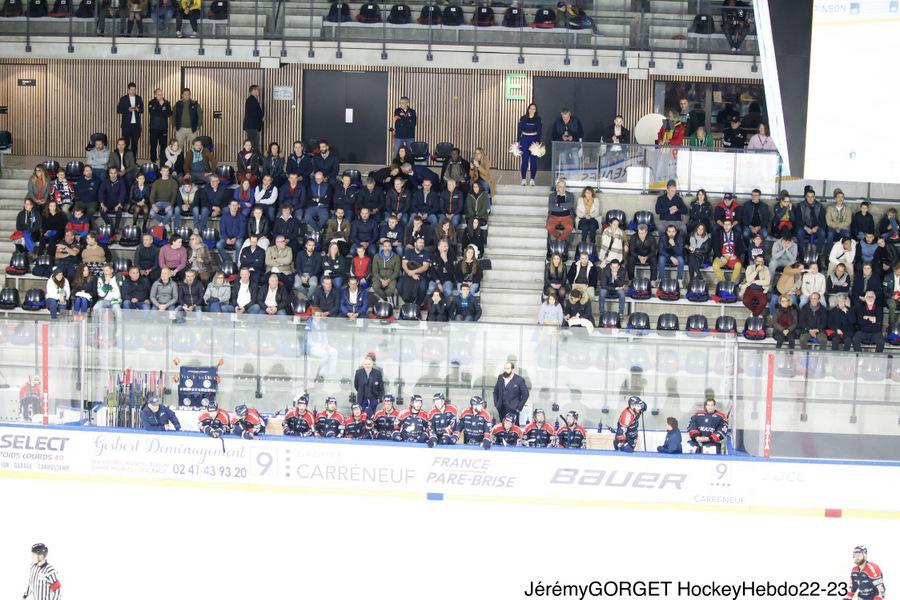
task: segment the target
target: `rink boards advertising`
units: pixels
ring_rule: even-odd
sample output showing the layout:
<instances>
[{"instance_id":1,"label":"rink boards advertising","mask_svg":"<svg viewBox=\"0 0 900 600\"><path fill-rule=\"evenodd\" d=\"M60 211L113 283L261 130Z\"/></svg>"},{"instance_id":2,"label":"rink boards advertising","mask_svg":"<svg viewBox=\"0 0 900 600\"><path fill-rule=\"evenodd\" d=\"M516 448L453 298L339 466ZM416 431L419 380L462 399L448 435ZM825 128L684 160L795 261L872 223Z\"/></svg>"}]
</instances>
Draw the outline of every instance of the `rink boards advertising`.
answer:
<instances>
[{"instance_id":1,"label":"rink boards advertising","mask_svg":"<svg viewBox=\"0 0 900 600\"><path fill-rule=\"evenodd\" d=\"M893 494L858 494L873 481L888 481L900 475L900 464L747 459L687 456L623 455L610 452L494 448L490 451L462 446L429 448L411 444L283 438L279 437L245 440L229 436L223 441L188 433L151 433L94 428L0 425L0 478L39 479L256 490L271 492L366 495L436 501L508 502L629 508L671 509L835 517L900 518Z\"/></svg>"}]
</instances>

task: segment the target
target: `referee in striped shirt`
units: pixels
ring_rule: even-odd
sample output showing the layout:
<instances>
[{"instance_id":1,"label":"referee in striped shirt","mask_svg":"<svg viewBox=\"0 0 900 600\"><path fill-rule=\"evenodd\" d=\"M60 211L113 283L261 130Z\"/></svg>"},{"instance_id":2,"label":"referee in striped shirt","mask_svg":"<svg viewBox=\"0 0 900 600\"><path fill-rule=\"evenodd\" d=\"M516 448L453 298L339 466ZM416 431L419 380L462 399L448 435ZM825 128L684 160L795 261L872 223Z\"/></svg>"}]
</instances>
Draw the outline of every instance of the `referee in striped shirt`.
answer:
<instances>
[{"instance_id":1,"label":"referee in striped shirt","mask_svg":"<svg viewBox=\"0 0 900 600\"><path fill-rule=\"evenodd\" d=\"M48 549L43 543L38 543L32 546L32 563L28 588L22 599L43 600L60 600L60 584L55 568L48 564L46 560Z\"/></svg>"}]
</instances>

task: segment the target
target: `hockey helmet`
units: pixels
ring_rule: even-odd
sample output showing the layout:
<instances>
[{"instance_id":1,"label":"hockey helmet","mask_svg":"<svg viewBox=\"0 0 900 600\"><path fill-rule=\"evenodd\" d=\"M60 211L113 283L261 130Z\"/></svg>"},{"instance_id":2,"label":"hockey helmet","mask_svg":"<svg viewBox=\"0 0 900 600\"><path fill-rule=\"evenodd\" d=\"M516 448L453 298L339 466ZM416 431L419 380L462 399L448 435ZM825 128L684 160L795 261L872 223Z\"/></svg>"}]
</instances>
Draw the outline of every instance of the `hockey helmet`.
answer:
<instances>
[{"instance_id":1,"label":"hockey helmet","mask_svg":"<svg viewBox=\"0 0 900 600\"><path fill-rule=\"evenodd\" d=\"M620 209L611 209L607 211L605 219L605 223L608 224L614 219L618 220L621 226L625 221L626 217L624 211Z\"/></svg>"},{"instance_id":2,"label":"hockey helmet","mask_svg":"<svg viewBox=\"0 0 900 600\"><path fill-rule=\"evenodd\" d=\"M737 302L737 286L734 282L726 280L718 283L716 287L716 291L714 300L719 303L733 303Z\"/></svg>"},{"instance_id":3,"label":"hockey helmet","mask_svg":"<svg viewBox=\"0 0 900 600\"><path fill-rule=\"evenodd\" d=\"M459 26L463 24L464 20L464 14L462 8L457 4L450 4L443 9L442 16L442 24L446 26Z\"/></svg>"},{"instance_id":4,"label":"hockey helmet","mask_svg":"<svg viewBox=\"0 0 900 600\"><path fill-rule=\"evenodd\" d=\"M82 176L83 170L85 166L83 162L76 160L71 160L66 165L65 172L67 180L72 181L76 180Z\"/></svg>"},{"instance_id":5,"label":"hockey helmet","mask_svg":"<svg viewBox=\"0 0 900 600\"><path fill-rule=\"evenodd\" d=\"M865 555L867 555L867 547L860 545L853 548L853 554L857 554L857 553Z\"/></svg>"},{"instance_id":6,"label":"hockey helmet","mask_svg":"<svg viewBox=\"0 0 900 600\"><path fill-rule=\"evenodd\" d=\"M658 318L656 330L661 331L678 331L680 328L679 320L678 316L672 313L661 313Z\"/></svg>"},{"instance_id":7,"label":"hockey helmet","mask_svg":"<svg viewBox=\"0 0 900 600\"><path fill-rule=\"evenodd\" d=\"M629 315L628 322L628 329L631 330L641 331L650 329L650 323L649 316L644 312L634 312Z\"/></svg>"},{"instance_id":8,"label":"hockey helmet","mask_svg":"<svg viewBox=\"0 0 900 600\"><path fill-rule=\"evenodd\" d=\"M362 5L356 18L357 22L370 24L381 22L381 10L378 4L370 2Z\"/></svg>"},{"instance_id":9,"label":"hockey helmet","mask_svg":"<svg viewBox=\"0 0 900 600\"><path fill-rule=\"evenodd\" d=\"M672 279L662 279L660 282L657 292L657 296L661 299L667 301L677 301L680 297L680 284L678 280Z\"/></svg>"},{"instance_id":10,"label":"hockey helmet","mask_svg":"<svg viewBox=\"0 0 900 600\"><path fill-rule=\"evenodd\" d=\"M647 405L638 395L629 396L627 400L629 408L637 409L643 412L647 410Z\"/></svg>"},{"instance_id":11,"label":"hockey helmet","mask_svg":"<svg viewBox=\"0 0 900 600\"><path fill-rule=\"evenodd\" d=\"M325 398L325 403L326 407L327 405L332 404L336 406L337 402L336 397L332 396L329 396Z\"/></svg>"},{"instance_id":12,"label":"hockey helmet","mask_svg":"<svg viewBox=\"0 0 900 600\"><path fill-rule=\"evenodd\" d=\"M470 406L474 407L478 405L485 406L486 404L484 400L481 396L477 395L473 395L470 399Z\"/></svg>"},{"instance_id":13,"label":"hockey helmet","mask_svg":"<svg viewBox=\"0 0 900 600\"><path fill-rule=\"evenodd\" d=\"M395 403L395 399L393 395L391 394L385 394L381 401L384 403L389 403L393 405Z\"/></svg>"},{"instance_id":14,"label":"hockey helmet","mask_svg":"<svg viewBox=\"0 0 900 600\"><path fill-rule=\"evenodd\" d=\"M248 414L248 408L245 404L241 404L235 407L235 413L238 417L243 418Z\"/></svg>"},{"instance_id":15,"label":"hockey helmet","mask_svg":"<svg viewBox=\"0 0 900 600\"><path fill-rule=\"evenodd\" d=\"M412 20L412 15L410 7L408 5L400 3L393 5L387 18L387 23L398 25L409 24Z\"/></svg>"},{"instance_id":16,"label":"hockey helmet","mask_svg":"<svg viewBox=\"0 0 900 600\"><path fill-rule=\"evenodd\" d=\"M441 12L440 8L433 4L426 4L421 9L419 18L417 19L418 24L427 25L437 25L441 24Z\"/></svg>"},{"instance_id":17,"label":"hockey helmet","mask_svg":"<svg viewBox=\"0 0 900 600\"><path fill-rule=\"evenodd\" d=\"M22 308L26 310L33 311L44 309L46 305L45 300L45 290L34 288L36 289L30 289L26 292L24 301L22 304Z\"/></svg>"},{"instance_id":18,"label":"hockey helmet","mask_svg":"<svg viewBox=\"0 0 900 600\"><path fill-rule=\"evenodd\" d=\"M574 422L578 421L579 416L578 412L574 410L571 410L566 412L565 417L565 421L566 419L567 423L569 418L572 418Z\"/></svg>"},{"instance_id":19,"label":"hockey helmet","mask_svg":"<svg viewBox=\"0 0 900 600\"><path fill-rule=\"evenodd\" d=\"M512 412L508 412L504 417L503 420L508 422L513 423L516 421L516 414Z\"/></svg>"},{"instance_id":20,"label":"hockey helmet","mask_svg":"<svg viewBox=\"0 0 900 600\"><path fill-rule=\"evenodd\" d=\"M309 403L309 397L308 393L305 393L305 392L300 395L294 400L294 405L308 405Z\"/></svg>"},{"instance_id":21,"label":"hockey helmet","mask_svg":"<svg viewBox=\"0 0 900 600\"><path fill-rule=\"evenodd\" d=\"M422 396L418 394L413 394L410 398L409 402L411 407L414 403L418 402L420 406L423 402Z\"/></svg>"},{"instance_id":22,"label":"hockey helmet","mask_svg":"<svg viewBox=\"0 0 900 600\"><path fill-rule=\"evenodd\" d=\"M709 300L709 286L707 281L701 276L697 276L690 280L686 294L686 298L690 301L697 302L704 302Z\"/></svg>"},{"instance_id":23,"label":"hockey helmet","mask_svg":"<svg viewBox=\"0 0 900 600\"><path fill-rule=\"evenodd\" d=\"M607 328L616 329L620 328L621 322L621 318L618 312L614 311L605 311L601 313L599 325L602 328Z\"/></svg>"},{"instance_id":24,"label":"hockey helmet","mask_svg":"<svg viewBox=\"0 0 900 600\"><path fill-rule=\"evenodd\" d=\"M441 392L438 392L434 394L432 399L434 403L436 403L440 401L442 403L446 403L446 398L445 394Z\"/></svg>"},{"instance_id":25,"label":"hockey helmet","mask_svg":"<svg viewBox=\"0 0 900 600\"><path fill-rule=\"evenodd\" d=\"M743 335L747 340L761 340L766 338L766 332L764 319L760 316L750 316L745 321Z\"/></svg>"},{"instance_id":26,"label":"hockey helmet","mask_svg":"<svg viewBox=\"0 0 900 600\"><path fill-rule=\"evenodd\" d=\"M639 300L649 299L651 295L651 290L650 281L648 278L641 276L637 276L631 281L628 292L628 295L634 299Z\"/></svg>"},{"instance_id":27,"label":"hockey helmet","mask_svg":"<svg viewBox=\"0 0 900 600\"><path fill-rule=\"evenodd\" d=\"M419 307L413 303L406 303L401 306L401 314L400 316L401 320L420 320L420 316L421 316Z\"/></svg>"},{"instance_id":28,"label":"hockey helmet","mask_svg":"<svg viewBox=\"0 0 900 600\"><path fill-rule=\"evenodd\" d=\"M715 329L717 333L727 333L732 334L736 333L736 322L735 317L724 315L717 318L715 324Z\"/></svg>"},{"instance_id":29,"label":"hockey helmet","mask_svg":"<svg viewBox=\"0 0 900 600\"><path fill-rule=\"evenodd\" d=\"M537 422L537 417L539 413L542 417L546 417L545 412L543 408L535 408L533 411L532 416L532 420Z\"/></svg>"},{"instance_id":30,"label":"hockey helmet","mask_svg":"<svg viewBox=\"0 0 900 600\"><path fill-rule=\"evenodd\" d=\"M214 412L218 411L218 406L217 402L215 398L209 398L204 400L206 408L208 412Z\"/></svg>"}]
</instances>

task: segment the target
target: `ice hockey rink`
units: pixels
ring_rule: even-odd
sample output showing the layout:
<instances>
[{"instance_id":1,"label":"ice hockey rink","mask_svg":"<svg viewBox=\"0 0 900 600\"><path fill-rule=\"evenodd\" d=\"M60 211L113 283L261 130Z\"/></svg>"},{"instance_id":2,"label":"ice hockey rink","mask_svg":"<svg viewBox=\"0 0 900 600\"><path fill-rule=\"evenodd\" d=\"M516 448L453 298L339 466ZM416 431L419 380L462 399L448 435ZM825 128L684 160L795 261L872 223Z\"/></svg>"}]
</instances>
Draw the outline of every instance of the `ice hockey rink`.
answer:
<instances>
[{"instance_id":1,"label":"ice hockey rink","mask_svg":"<svg viewBox=\"0 0 900 600\"><path fill-rule=\"evenodd\" d=\"M649 469L689 471L698 465L712 474L726 472L717 502L692 490L694 502L648 501L643 490L599 492L561 493L553 483L523 494L403 492L396 483L320 486L308 477L303 485L275 485L163 475L154 479L96 474L0 470L0 491L6 522L0 542L0 598L20 598L26 587L31 544L40 540L50 546L49 562L59 570L65 600L240 598L375 598L417 599L583 597L578 594L529 594L535 585L587 585L591 582L670 583L653 594L625 593L613 586L597 597L723 598L729 595L679 590L680 585L808 584L809 597L842 597L836 585L849 579L853 546L867 545L870 559L883 567L889 598L900 561L900 510L896 498L898 466L817 465L815 474L798 463L684 458L653 458L595 453L512 452L372 445L257 442L311 450L306 456L348 465L343 448L353 447L354 461L409 458L410 464L490 459L492 472L513 472L518 464L538 473L548 459L575 467L583 477L593 467L610 468L650 481ZM741 484L758 476L760 481L781 481L775 504ZM827 492L803 505L800 499L823 481L855 508L841 511ZM228 440L233 453L255 452L254 441ZM295 473L312 473L312 462L290 468ZM192 443L219 444L196 436L181 436ZM428 473L432 489L450 489ZM745 593L737 597L785 597Z\"/></svg>"}]
</instances>

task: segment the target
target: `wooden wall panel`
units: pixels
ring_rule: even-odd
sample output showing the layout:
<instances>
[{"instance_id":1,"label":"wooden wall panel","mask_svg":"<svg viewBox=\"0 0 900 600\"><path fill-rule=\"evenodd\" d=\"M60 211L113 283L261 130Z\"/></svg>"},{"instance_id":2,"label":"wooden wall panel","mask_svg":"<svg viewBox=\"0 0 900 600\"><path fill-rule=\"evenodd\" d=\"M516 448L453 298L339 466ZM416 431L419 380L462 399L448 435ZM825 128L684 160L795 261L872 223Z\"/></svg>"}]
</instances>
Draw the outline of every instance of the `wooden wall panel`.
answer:
<instances>
[{"instance_id":1,"label":"wooden wall panel","mask_svg":"<svg viewBox=\"0 0 900 600\"><path fill-rule=\"evenodd\" d=\"M0 129L10 131L13 137L13 154L24 156L42 156L46 151L47 135L49 125L47 121L47 66L42 64L11 63L0 65L0 105L8 107L6 114L0 114ZM34 79L35 86L18 86L18 79Z\"/></svg>"},{"instance_id":2,"label":"wooden wall panel","mask_svg":"<svg viewBox=\"0 0 900 600\"><path fill-rule=\"evenodd\" d=\"M264 83L262 94L266 118L263 134L263 141L266 147L271 140L280 143L284 155L290 153L293 141L301 139L302 115L302 90L303 68L300 64L287 64L278 69L267 69L263 71ZM294 101L273 100L273 86L289 86L293 87Z\"/></svg>"},{"instance_id":3,"label":"wooden wall panel","mask_svg":"<svg viewBox=\"0 0 900 600\"><path fill-rule=\"evenodd\" d=\"M192 98L196 98L203 108L203 125L200 130L202 134L213 137L215 154L220 161L233 162L245 136L242 128L245 101L249 92L249 86L253 84L263 85L263 70L258 68L240 68L186 67L184 71L184 85L192 90ZM221 112L221 118L214 119L215 112ZM265 155L265 148L260 151Z\"/></svg>"},{"instance_id":4,"label":"wooden wall panel","mask_svg":"<svg viewBox=\"0 0 900 600\"><path fill-rule=\"evenodd\" d=\"M635 125L640 118L653 111L653 83L652 79L642 80L632 80L623 75L619 79L617 104L619 113L623 116L626 128L633 131Z\"/></svg>"}]
</instances>

